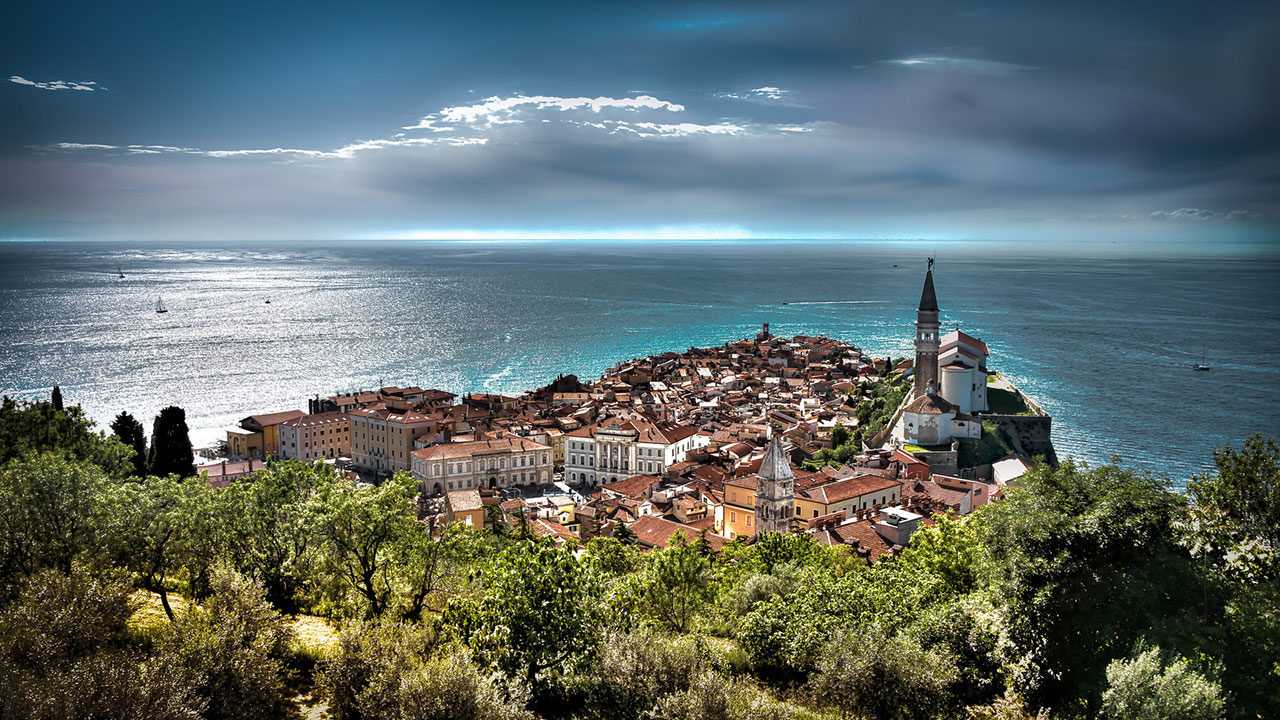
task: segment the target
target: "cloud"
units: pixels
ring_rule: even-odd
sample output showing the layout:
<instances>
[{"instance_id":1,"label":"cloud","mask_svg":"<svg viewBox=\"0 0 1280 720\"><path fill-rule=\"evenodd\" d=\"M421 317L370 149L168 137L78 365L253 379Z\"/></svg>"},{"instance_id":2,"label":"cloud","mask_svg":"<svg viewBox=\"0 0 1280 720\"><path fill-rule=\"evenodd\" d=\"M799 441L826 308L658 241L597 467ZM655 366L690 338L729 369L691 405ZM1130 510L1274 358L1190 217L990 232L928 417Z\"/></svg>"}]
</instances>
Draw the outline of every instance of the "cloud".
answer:
<instances>
[{"instance_id":1,"label":"cloud","mask_svg":"<svg viewBox=\"0 0 1280 720\"><path fill-rule=\"evenodd\" d=\"M1003 76L1011 75L1026 70L1033 69L1028 66L996 61L971 58L940 56L914 56L905 58L886 60L882 62L886 64L910 68L946 70L984 75Z\"/></svg>"},{"instance_id":2,"label":"cloud","mask_svg":"<svg viewBox=\"0 0 1280 720\"><path fill-rule=\"evenodd\" d=\"M724 92L716 93L715 97L723 99L757 102L787 102L790 98L791 92L771 85L740 92Z\"/></svg>"},{"instance_id":3,"label":"cloud","mask_svg":"<svg viewBox=\"0 0 1280 720\"><path fill-rule=\"evenodd\" d=\"M1148 217L1154 220L1175 220L1206 221L1223 220L1230 221L1252 219L1253 213L1240 209L1225 211L1216 211L1199 208L1184 207L1173 210L1159 210L1151 212Z\"/></svg>"},{"instance_id":4,"label":"cloud","mask_svg":"<svg viewBox=\"0 0 1280 720\"><path fill-rule=\"evenodd\" d=\"M451 130L450 123L489 126L521 122L519 115L527 110L552 110L563 112L574 110L588 110L597 114L606 109L617 109L631 111L648 110L685 111L684 106L655 98L649 95L625 98L597 97L563 97L538 95L540 96L516 96L505 98L492 96L477 104L444 108L438 112L423 117L418 124L402 128L407 130L426 129L439 132Z\"/></svg>"},{"instance_id":5,"label":"cloud","mask_svg":"<svg viewBox=\"0 0 1280 720\"><path fill-rule=\"evenodd\" d=\"M70 81L56 80L39 82L30 80L14 74L8 80L13 83L51 91L68 90L87 92L92 92L101 90L106 92L106 88L93 81Z\"/></svg>"}]
</instances>

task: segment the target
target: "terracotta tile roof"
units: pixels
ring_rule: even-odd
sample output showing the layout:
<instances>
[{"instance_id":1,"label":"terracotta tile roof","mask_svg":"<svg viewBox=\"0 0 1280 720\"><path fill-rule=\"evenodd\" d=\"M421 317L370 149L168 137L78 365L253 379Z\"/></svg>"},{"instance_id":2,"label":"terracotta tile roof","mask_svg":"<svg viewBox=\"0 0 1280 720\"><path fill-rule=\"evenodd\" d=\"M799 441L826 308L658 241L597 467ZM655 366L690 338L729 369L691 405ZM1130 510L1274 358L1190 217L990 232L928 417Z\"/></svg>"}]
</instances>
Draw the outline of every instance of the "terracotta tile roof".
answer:
<instances>
[{"instance_id":1,"label":"terracotta tile roof","mask_svg":"<svg viewBox=\"0 0 1280 720\"><path fill-rule=\"evenodd\" d=\"M635 534L639 543L651 547L664 548L669 546L672 538L676 532L682 532L690 544L698 542L702 529L690 525L678 523L655 516L646 515L639 518L629 526ZM725 543L725 539L709 531L706 536L713 550L719 551Z\"/></svg>"},{"instance_id":2,"label":"terracotta tile roof","mask_svg":"<svg viewBox=\"0 0 1280 720\"><path fill-rule=\"evenodd\" d=\"M529 439L516 436L507 436L499 439L437 444L413 452L414 456L424 460L435 459L450 459L498 453L550 450L547 446Z\"/></svg>"},{"instance_id":3,"label":"terracotta tile roof","mask_svg":"<svg viewBox=\"0 0 1280 720\"><path fill-rule=\"evenodd\" d=\"M938 395L923 395L914 400L905 408L904 412L909 412L921 414L935 414L954 413L958 411L957 407Z\"/></svg>"},{"instance_id":4,"label":"terracotta tile roof","mask_svg":"<svg viewBox=\"0 0 1280 720\"><path fill-rule=\"evenodd\" d=\"M481 510L483 506L480 495L477 489L463 489L461 490L451 490L446 492L446 500L451 510L456 513L470 511Z\"/></svg>"},{"instance_id":5,"label":"terracotta tile roof","mask_svg":"<svg viewBox=\"0 0 1280 720\"><path fill-rule=\"evenodd\" d=\"M811 488L803 491L803 495L816 502L824 504L830 504L901 486L898 481L873 475L865 474Z\"/></svg>"},{"instance_id":6,"label":"terracotta tile roof","mask_svg":"<svg viewBox=\"0 0 1280 720\"><path fill-rule=\"evenodd\" d=\"M304 415L278 423L283 426L296 427L307 427L337 423L349 422L349 417L348 413L340 411L333 411L329 412L308 415Z\"/></svg>"},{"instance_id":7,"label":"terracotta tile roof","mask_svg":"<svg viewBox=\"0 0 1280 720\"><path fill-rule=\"evenodd\" d=\"M252 415L247 419L255 422L264 427L278 424L284 421L290 420L307 414L300 410L289 410L280 412L256 415Z\"/></svg>"},{"instance_id":8,"label":"terracotta tile roof","mask_svg":"<svg viewBox=\"0 0 1280 720\"><path fill-rule=\"evenodd\" d=\"M621 496L635 498L643 498L645 493L659 484L660 478L656 476L641 474L602 485L601 489Z\"/></svg>"}]
</instances>

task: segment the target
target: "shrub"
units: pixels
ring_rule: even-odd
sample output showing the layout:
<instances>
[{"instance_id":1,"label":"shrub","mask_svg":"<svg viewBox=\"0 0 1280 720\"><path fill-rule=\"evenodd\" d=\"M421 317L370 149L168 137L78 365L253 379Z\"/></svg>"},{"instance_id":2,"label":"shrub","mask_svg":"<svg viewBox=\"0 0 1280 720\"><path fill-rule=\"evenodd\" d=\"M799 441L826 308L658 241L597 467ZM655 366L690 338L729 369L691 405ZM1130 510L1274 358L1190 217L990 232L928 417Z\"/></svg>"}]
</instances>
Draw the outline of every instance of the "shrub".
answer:
<instances>
[{"instance_id":1,"label":"shrub","mask_svg":"<svg viewBox=\"0 0 1280 720\"><path fill-rule=\"evenodd\" d=\"M950 699L948 689L957 672L948 659L939 653L927 651L915 642L900 635L892 635L875 630L839 634L824 646L818 664L818 671L809 686L815 701L851 717L863 716L883 720L912 720L935 717L946 707Z\"/></svg>"},{"instance_id":2,"label":"shrub","mask_svg":"<svg viewBox=\"0 0 1280 720\"><path fill-rule=\"evenodd\" d=\"M1159 647L1152 647L1128 659L1117 659L1109 664L1106 671L1108 686L1102 697L1102 716L1118 720L1210 720L1223 717L1224 703L1219 685L1192 670L1188 661L1182 658L1176 658L1166 666L1161 664Z\"/></svg>"},{"instance_id":3,"label":"shrub","mask_svg":"<svg viewBox=\"0 0 1280 720\"><path fill-rule=\"evenodd\" d=\"M233 571L220 568L214 571L211 581L213 593L204 606L190 605L187 611L177 617L174 630L158 642L161 651L172 656L176 664L186 672L197 696L207 704L205 718L267 718L280 716L285 707L284 678L291 634L280 615L266 602L262 588Z\"/></svg>"}]
</instances>

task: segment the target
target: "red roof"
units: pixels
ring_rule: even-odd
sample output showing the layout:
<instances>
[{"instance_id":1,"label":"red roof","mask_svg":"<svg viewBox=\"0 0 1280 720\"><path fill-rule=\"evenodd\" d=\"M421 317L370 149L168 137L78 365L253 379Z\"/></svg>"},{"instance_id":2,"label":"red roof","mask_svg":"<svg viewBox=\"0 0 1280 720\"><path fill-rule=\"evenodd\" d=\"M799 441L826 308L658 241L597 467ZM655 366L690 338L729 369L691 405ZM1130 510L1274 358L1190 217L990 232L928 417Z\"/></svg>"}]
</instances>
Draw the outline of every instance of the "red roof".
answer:
<instances>
[{"instance_id":1,"label":"red roof","mask_svg":"<svg viewBox=\"0 0 1280 720\"><path fill-rule=\"evenodd\" d=\"M673 536L678 532L682 533L690 544L697 542L702 530L693 526L674 522L655 516L646 515L639 518L630 525L630 529L634 532L639 543L647 546L663 548L668 547ZM713 550L720 551L726 539L707 531L706 536Z\"/></svg>"}]
</instances>

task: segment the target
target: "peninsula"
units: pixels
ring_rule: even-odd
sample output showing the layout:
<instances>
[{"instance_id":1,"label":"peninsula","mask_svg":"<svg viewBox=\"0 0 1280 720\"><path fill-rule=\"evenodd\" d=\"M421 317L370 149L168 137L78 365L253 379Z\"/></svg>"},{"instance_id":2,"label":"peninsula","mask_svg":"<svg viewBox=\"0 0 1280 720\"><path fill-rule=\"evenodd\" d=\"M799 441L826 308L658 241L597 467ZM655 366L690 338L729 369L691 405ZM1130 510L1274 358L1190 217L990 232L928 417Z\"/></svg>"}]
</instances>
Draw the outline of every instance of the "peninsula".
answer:
<instances>
[{"instance_id":1,"label":"peninsula","mask_svg":"<svg viewBox=\"0 0 1280 720\"><path fill-rule=\"evenodd\" d=\"M199 468L217 487L257 470L269 457L327 462L372 484L398 471L411 473L422 495L421 514L435 524L459 521L478 527L519 516L559 542L611 535L622 526L660 547L675 533L704 534L719 542L752 537L765 530L821 534L825 542L854 544L869 561L907 545L913 524L941 510L964 515L996 499L1038 459L1057 463L1050 437L1051 417L988 366L989 352L984 341L956 330L942 334L931 258L917 311L914 359L872 358L855 345L822 336L776 337L765 322L754 338L625 361L591 382L567 375L524 395L469 394L460 397L442 390L395 386L309 399L308 409L253 414L227 433L226 458Z\"/></svg>"}]
</instances>

